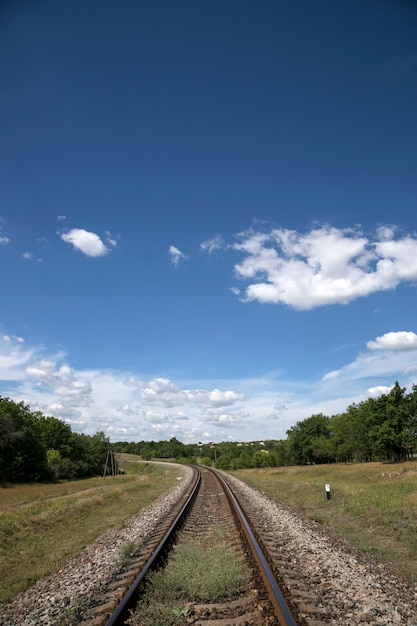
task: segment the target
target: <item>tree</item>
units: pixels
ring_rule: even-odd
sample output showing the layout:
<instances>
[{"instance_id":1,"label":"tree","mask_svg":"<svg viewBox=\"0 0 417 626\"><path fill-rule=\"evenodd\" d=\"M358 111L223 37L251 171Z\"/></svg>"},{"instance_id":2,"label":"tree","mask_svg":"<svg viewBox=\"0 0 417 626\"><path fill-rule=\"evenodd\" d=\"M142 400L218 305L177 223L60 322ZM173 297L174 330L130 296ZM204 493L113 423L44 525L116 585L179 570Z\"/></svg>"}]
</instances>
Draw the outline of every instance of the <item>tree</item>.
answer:
<instances>
[{"instance_id":1,"label":"tree","mask_svg":"<svg viewBox=\"0 0 417 626\"><path fill-rule=\"evenodd\" d=\"M408 428L410 420L409 403L405 395L406 388L401 388L397 380L390 392L381 396L376 402L378 418L374 427L373 432L378 452L387 458L397 462L403 460L407 457L408 432Z\"/></svg>"},{"instance_id":2,"label":"tree","mask_svg":"<svg viewBox=\"0 0 417 626\"><path fill-rule=\"evenodd\" d=\"M46 480L50 477L45 448L40 439L37 424L36 415L30 412L29 407L22 402L16 403L8 398L0 398L0 482L28 482L36 480Z\"/></svg>"},{"instance_id":3,"label":"tree","mask_svg":"<svg viewBox=\"0 0 417 626\"><path fill-rule=\"evenodd\" d=\"M330 437L329 424L329 418L320 413L298 422L287 431L289 452L291 460L294 464L299 465L324 462L328 461L328 458L316 457L313 442L321 436L328 438Z\"/></svg>"},{"instance_id":4,"label":"tree","mask_svg":"<svg viewBox=\"0 0 417 626\"><path fill-rule=\"evenodd\" d=\"M264 450L258 450L254 452L252 456L252 460L253 466L258 468L265 467L269 467L270 465L270 456L268 451Z\"/></svg>"}]
</instances>

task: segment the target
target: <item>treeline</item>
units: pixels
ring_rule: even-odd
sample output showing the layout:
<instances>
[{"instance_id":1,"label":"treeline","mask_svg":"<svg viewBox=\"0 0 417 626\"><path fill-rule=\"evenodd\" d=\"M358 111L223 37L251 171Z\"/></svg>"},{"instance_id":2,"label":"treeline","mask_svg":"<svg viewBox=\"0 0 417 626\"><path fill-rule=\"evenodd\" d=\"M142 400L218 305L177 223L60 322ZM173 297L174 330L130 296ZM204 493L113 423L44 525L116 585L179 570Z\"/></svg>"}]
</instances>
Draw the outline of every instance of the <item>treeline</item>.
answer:
<instances>
[{"instance_id":1,"label":"treeline","mask_svg":"<svg viewBox=\"0 0 417 626\"><path fill-rule=\"evenodd\" d=\"M59 419L45 416L39 411L31 412L28 406L23 403L16 403L8 398L0 398L0 484L42 481L51 481L59 479L72 480L102 474L110 441L101 433L91 436L71 432L71 427Z\"/></svg>"},{"instance_id":2,"label":"treeline","mask_svg":"<svg viewBox=\"0 0 417 626\"><path fill-rule=\"evenodd\" d=\"M173 460L180 463L195 463L214 467L225 470L258 467L277 466L285 464L285 453L286 441L271 440L252 442L232 442L183 444L174 437L167 441L141 441L137 443L127 442L118 442L113 445L114 452L140 455L143 460L159 459L166 460Z\"/></svg>"},{"instance_id":3,"label":"treeline","mask_svg":"<svg viewBox=\"0 0 417 626\"><path fill-rule=\"evenodd\" d=\"M138 443L120 442L114 445L114 449L119 452L126 452L139 455L144 459L159 458L191 463L197 462L223 469L233 469L342 462L390 461L397 462L411 458L417 450L417 385L413 385L411 393L406 394L406 390L396 382L390 392L375 399L371 398L360 403L350 405L345 412L329 417L319 413L298 422L287 431L287 439L245 443L227 442L212 444L184 444L174 438L168 441L153 442L143 441Z\"/></svg>"},{"instance_id":4,"label":"treeline","mask_svg":"<svg viewBox=\"0 0 417 626\"><path fill-rule=\"evenodd\" d=\"M287 431L289 458L292 464L301 465L315 463L362 461L374 461L379 460L397 462L412 458L417 449L417 385L413 385L411 393L406 394L406 390L396 382L390 392L375 399L371 398L360 403L350 405L344 413L335 415L329 418L320 413L296 424Z\"/></svg>"}]
</instances>

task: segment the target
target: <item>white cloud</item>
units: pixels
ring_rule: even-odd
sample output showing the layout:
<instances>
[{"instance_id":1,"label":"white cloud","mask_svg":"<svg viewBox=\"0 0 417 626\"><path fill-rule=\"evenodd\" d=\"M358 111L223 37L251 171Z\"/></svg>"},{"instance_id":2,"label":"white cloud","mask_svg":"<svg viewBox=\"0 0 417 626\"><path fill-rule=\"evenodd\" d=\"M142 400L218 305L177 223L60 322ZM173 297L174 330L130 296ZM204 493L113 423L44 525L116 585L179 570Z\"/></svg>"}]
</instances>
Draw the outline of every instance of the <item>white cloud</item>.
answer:
<instances>
[{"instance_id":1,"label":"white cloud","mask_svg":"<svg viewBox=\"0 0 417 626\"><path fill-rule=\"evenodd\" d=\"M54 361L43 359L42 360L26 368L26 374L28 378L35 380L38 386L45 386L51 390L59 400L60 403L64 403L68 398L73 406L87 405L89 403L92 390L90 381L77 373L66 364L62 364L59 368Z\"/></svg>"},{"instance_id":2,"label":"white cloud","mask_svg":"<svg viewBox=\"0 0 417 626\"><path fill-rule=\"evenodd\" d=\"M90 232L83 229L75 228L67 232L60 234L61 237L65 242L73 244L74 248L79 250L87 256L94 257L98 257L106 255L109 251L100 238L96 233Z\"/></svg>"},{"instance_id":3,"label":"white cloud","mask_svg":"<svg viewBox=\"0 0 417 626\"><path fill-rule=\"evenodd\" d=\"M2 339L4 340L2 341L9 343L13 341L15 341L18 343L25 343L25 342L24 338L14 335L13 336L3 335Z\"/></svg>"},{"instance_id":4,"label":"white cloud","mask_svg":"<svg viewBox=\"0 0 417 626\"><path fill-rule=\"evenodd\" d=\"M28 347L24 346L25 340L21 337L14 335L11 336L6 334L0 338L0 380L14 381L18 381L24 378L24 371L27 366L40 350L40 348L34 347Z\"/></svg>"},{"instance_id":5,"label":"white cloud","mask_svg":"<svg viewBox=\"0 0 417 626\"><path fill-rule=\"evenodd\" d=\"M226 247L225 243L221 235L216 235L211 238L205 241L200 244L200 250L203 252L207 252L211 254Z\"/></svg>"},{"instance_id":6,"label":"white cloud","mask_svg":"<svg viewBox=\"0 0 417 626\"><path fill-rule=\"evenodd\" d=\"M371 350L391 350L395 351L412 350L417 350L417 336L414 332L408 331L398 331L396 332L389 332L379 337L372 341L367 341L367 347Z\"/></svg>"},{"instance_id":7,"label":"white cloud","mask_svg":"<svg viewBox=\"0 0 417 626\"><path fill-rule=\"evenodd\" d=\"M240 419L238 415L224 412L219 412L215 413L208 413L203 417L204 423L223 428L226 427L231 428L235 428L242 427L242 423L244 420Z\"/></svg>"},{"instance_id":8,"label":"white cloud","mask_svg":"<svg viewBox=\"0 0 417 626\"><path fill-rule=\"evenodd\" d=\"M394 240L395 229L391 226L380 227L373 240L366 237L358 230L333 228L329 226L323 226L304 233L283 229L273 229L268 233L250 231L239 236L240 241L232 247L245 255L245 259L234 267L236 276L240 279L249 281L244 297L245 301L257 300L262 303L282 303L300 310L334 304L346 304L355 299L378 291L392 289L402 282L417 280L417 239L410 236Z\"/></svg>"},{"instance_id":9,"label":"white cloud","mask_svg":"<svg viewBox=\"0 0 417 626\"><path fill-rule=\"evenodd\" d=\"M390 387L381 385L379 386L373 387L368 389L367 392L370 398L375 398L375 399L383 395L387 394L391 391L392 387Z\"/></svg>"},{"instance_id":10,"label":"white cloud","mask_svg":"<svg viewBox=\"0 0 417 626\"><path fill-rule=\"evenodd\" d=\"M106 240L108 244L114 247L117 247L118 243L119 238L120 240L120 235L113 235L110 231L106 231L105 233L106 237Z\"/></svg>"},{"instance_id":11,"label":"white cloud","mask_svg":"<svg viewBox=\"0 0 417 626\"><path fill-rule=\"evenodd\" d=\"M373 340L367 342L368 352L360 352L355 360L337 370L330 371L323 376L322 380L326 383L340 385L342 380L345 382L358 380L388 378L395 378L405 374L411 374L415 371L416 355L413 351L417 349L417 336L412 332L403 331L399 332L389 332Z\"/></svg>"},{"instance_id":12,"label":"white cloud","mask_svg":"<svg viewBox=\"0 0 417 626\"><path fill-rule=\"evenodd\" d=\"M169 380L164 378L155 378L149 382L145 388L141 392L141 398L145 403L156 404L167 407L177 406L185 400L184 392L180 391L182 390Z\"/></svg>"},{"instance_id":13,"label":"white cloud","mask_svg":"<svg viewBox=\"0 0 417 626\"><path fill-rule=\"evenodd\" d=\"M185 261L189 258L184 254L177 248L175 246L171 245L169 248L169 253L171 261L172 264L176 267L178 266L181 261Z\"/></svg>"},{"instance_id":14,"label":"white cloud","mask_svg":"<svg viewBox=\"0 0 417 626\"><path fill-rule=\"evenodd\" d=\"M25 252L22 254L22 258L26 260L32 260L35 258L32 252ZM39 257L35 259L38 262L42 262L43 260L43 259Z\"/></svg>"},{"instance_id":15,"label":"white cloud","mask_svg":"<svg viewBox=\"0 0 417 626\"><path fill-rule=\"evenodd\" d=\"M215 389L211 391L203 390L187 390L184 392L188 399L192 400L194 403L208 407L223 407L232 405L239 401L243 401L247 399L247 395L231 390L222 391Z\"/></svg>"},{"instance_id":16,"label":"white cloud","mask_svg":"<svg viewBox=\"0 0 417 626\"><path fill-rule=\"evenodd\" d=\"M140 393L141 399L145 404L153 404L166 407L172 407L181 405L185 403L192 403L201 407L221 407L233 405L239 401L243 401L247 399L247 395L231 390L222 391L218 389L211 390L201 389L182 389L166 378L156 378L149 381Z\"/></svg>"},{"instance_id":17,"label":"white cloud","mask_svg":"<svg viewBox=\"0 0 417 626\"><path fill-rule=\"evenodd\" d=\"M22 337L5 333L0 340L0 394L29 404L32 410L38 410L61 419L70 424L73 431L91 434L101 430L113 440L127 440L136 441L176 437L183 442L239 440L262 440L266 438L285 438L287 430L298 421L320 412L330 415L345 411L349 405L388 392L396 379L409 389L415 380L417 369L416 354L411 350L363 349L352 362L345 363L320 379L312 377L309 383L285 378L283 370L271 372L264 376L238 380L200 380L174 381L167 377L145 378L131 371L113 370L76 370L69 365L64 354L47 354L44 347L29 347Z\"/></svg>"}]
</instances>

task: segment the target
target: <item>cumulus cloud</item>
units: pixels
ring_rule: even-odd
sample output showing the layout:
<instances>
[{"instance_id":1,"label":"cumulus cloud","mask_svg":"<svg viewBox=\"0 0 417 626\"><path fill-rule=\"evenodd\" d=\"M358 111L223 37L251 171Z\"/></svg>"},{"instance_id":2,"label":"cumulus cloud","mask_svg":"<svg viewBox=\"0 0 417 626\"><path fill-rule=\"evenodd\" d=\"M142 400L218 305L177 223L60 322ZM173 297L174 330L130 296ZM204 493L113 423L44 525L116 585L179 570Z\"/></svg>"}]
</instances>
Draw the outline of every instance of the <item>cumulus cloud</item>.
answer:
<instances>
[{"instance_id":1,"label":"cumulus cloud","mask_svg":"<svg viewBox=\"0 0 417 626\"><path fill-rule=\"evenodd\" d=\"M209 424L213 426L224 428L224 427L231 428L236 428L242 425L242 421L238 415L224 412L218 412L216 413L208 413L205 415L203 417L204 422Z\"/></svg>"},{"instance_id":2,"label":"cumulus cloud","mask_svg":"<svg viewBox=\"0 0 417 626\"><path fill-rule=\"evenodd\" d=\"M169 252L171 263L176 267L178 267L179 263L188 259L189 258L176 247L172 245L169 248Z\"/></svg>"},{"instance_id":3,"label":"cumulus cloud","mask_svg":"<svg viewBox=\"0 0 417 626\"><path fill-rule=\"evenodd\" d=\"M83 229L75 228L67 232L59 234L65 242L72 244L74 248L81 251L87 256L94 257L98 257L106 255L109 251L109 250L97 234Z\"/></svg>"},{"instance_id":4,"label":"cumulus cloud","mask_svg":"<svg viewBox=\"0 0 417 626\"><path fill-rule=\"evenodd\" d=\"M367 341L367 347L371 350L391 350L395 351L412 350L417 349L417 336L414 332L408 331L398 331L396 332L389 332L371 341Z\"/></svg>"},{"instance_id":5,"label":"cumulus cloud","mask_svg":"<svg viewBox=\"0 0 417 626\"><path fill-rule=\"evenodd\" d=\"M236 403L247 399L247 395L231 390L222 391L218 389L211 390L199 389L182 389L166 378L156 378L149 381L142 389L140 393L141 399L145 404L153 404L166 407L171 407L178 406L187 402L204 407L221 407L230 406Z\"/></svg>"},{"instance_id":6,"label":"cumulus cloud","mask_svg":"<svg viewBox=\"0 0 417 626\"><path fill-rule=\"evenodd\" d=\"M385 395L387 394L391 391L392 387L385 386L381 385L367 389L368 396L375 399L381 396L381 395Z\"/></svg>"},{"instance_id":7,"label":"cumulus cloud","mask_svg":"<svg viewBox=\"0 0 417 626\"><path fill-rule=\"evenodd\" d=\"M148 382L146 387L141 390L141 399L146 403L155 404L167 407L177 406L183 402L185 398L184 392L182 390L169 380L164 378L156 378Z\"/></svg>"},{"instance_id":8,"label":"cumulus cloud","mask_svg":"<svg viewBox=\"0 0 417 626\"><path fill-rule=\"evenodd\" d=\"M101 431L115 439L141 440L145 439L178 437L183 441L194 441L203 437L203 432L207 433L207 427L201 428L206 421L222 429L222 433L242 422L245 418L240 405L246 401L246 396L231 388L223 390L217 386L213 389L200 387L193 389L174 382L168 378L160 377L144 380L127 371L97 370L86 370L78 371L67 364L64 353L45 355L45 347L33 348L27 347L25 340L17 335L4 334L0 339L0 394L28 404L30 408L61 419L70 424L74 431L89 434ZM239 411L234 417L235 405L239 405Z\"/></svg>"},{"instance_id":9,"label":"cumulus cloud","mask_svg":"<svg viewBox=\"0 0 417 626\"><path fill-rule=\"evenodd\" d=\"M235 274L238 278L249 282L242 300L247 301L257 300L262 303L281 303L300 310L305 310L320 306L336 304L347 304L355 299L379 291L393 289L402 282L417 280L417 239L411 236L395 239L395 228L390 226L380 227L377 231L374 239L368 238L358 230L334 228L330 226L323 226L304 233L279 228L266 232L249 231L240 235L233 248L245 255L243 261L234 266Z\"/></svg>"},{"instance_id":10,"label":"cumulus cloud","mask_svg":"<svg viewBox=\"0 0 417 626\"><path fill-rule=\"evenodd\" d=\"M229 406L234 404L239 401L247 400L248 398L246 395L232 390L221 391L217 389L211 391L205 390L187 390L184 392L187 398L197 404L205 406L220 407Z\"/></svg>"},{"instance_id":11,"label":"cumulus cloud","mask_svg":"<svg viewBox=\"0 0 417 626\"><path fill-rule=\"evenodd\" d=\"M68 398L72 404L77 406L89 404L92 389L89 380L81 376L66 364L62 364L59 368L54 361L43 359L42 360L26 368L26 373L27 377L35 380L38 386L44 385L48 387L55 393L62 403Z\"/></svg>"}]
</instances>

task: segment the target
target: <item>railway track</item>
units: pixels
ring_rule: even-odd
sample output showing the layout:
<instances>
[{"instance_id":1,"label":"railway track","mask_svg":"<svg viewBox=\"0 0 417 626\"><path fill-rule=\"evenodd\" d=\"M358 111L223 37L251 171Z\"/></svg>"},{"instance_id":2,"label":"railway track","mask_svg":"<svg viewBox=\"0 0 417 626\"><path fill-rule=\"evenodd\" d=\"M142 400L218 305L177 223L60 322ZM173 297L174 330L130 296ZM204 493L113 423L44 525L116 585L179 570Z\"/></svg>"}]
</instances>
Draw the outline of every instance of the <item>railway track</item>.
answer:
<instances>
[{"instance_id":1,"label":"railway track","mask_svg":"<svg viewBox=\"0 0 417 626\"><path fill-rule=\"evenodd\" d=\"M223 474L251 521L252 530L268 555L268 562L285 596L297 623L313 626L328 624L343 626L394 624L405 626L417 626L417 586L407 584L387 567L346 544L322 525L302 516L266 492L261 491L230 474ZM105 626L147 563L190 495L195 481L195 470L190 466L184 466L176 485L129 519L126 525L110 529L85 546L78 555L49 575L41 578L24 592L0 606L0 626ZM196 537L206 543L213 526L225 532L228 546L241 561L242 568L250 574L238 593L220 599L213 594L203 600L189 595L186 607L183 603L184 597L175 587L173 607L182 609L179 619L164 621L157 619L139 624L143 626L180 626L191 624L205 626L268 623L273 619L263 583L256 580L255 567L247 558L248 548L241 549L239 535L232 532L235 524L226 507L216 507L227 500L218 486L212 493L206 492L203 481L201 489L195 497L195 506L191 507L187 522L182 522L183 532L177 538L166 568L158 572L149 572L149 578L163 578L164 585L177 558L182 537ZM204 561L205 571L213 573L204 544L197 555L199 564ZM184 571L192 567L196 581L202 580L192 559L187 556ZM138 594L142 605L149 590ZM153 606L160 608L153 595ZM258 610L266 607L262 618Z\"/></svg>"},{"instance_id":2,"label":"railway track","mask_svg":"<svg viewBox=\"0 0 417 626\"><path fill-rule=\"evenodd\" d=\"M235 495L221 474L207 468L196 470L194 482L186 499L166 523L159 537L155 537L149 544L146 551L137 556L131 566L130 579L128 575L116 586L112 600L113 605L118 602L118 606L113 610L110 602L97 609L95 616L89 623L95 626L121 626L125 624L141 624L140 617L133 618L132 613L141 597L150 572L169 560L169 552L173 545L178 545L186 538L202 541L220 527L228 547L236 556L246 574L245 584L231 595L215 599L207 598L202 599L189 598L183 619L174 623L201 626L238 626L275 624L282 626L305 626L306 623L289 595L288 590L277 583L276 569L264 552ZM134 568L141 570L133 577Z\"/></svg>"}]
</instances>

